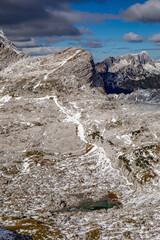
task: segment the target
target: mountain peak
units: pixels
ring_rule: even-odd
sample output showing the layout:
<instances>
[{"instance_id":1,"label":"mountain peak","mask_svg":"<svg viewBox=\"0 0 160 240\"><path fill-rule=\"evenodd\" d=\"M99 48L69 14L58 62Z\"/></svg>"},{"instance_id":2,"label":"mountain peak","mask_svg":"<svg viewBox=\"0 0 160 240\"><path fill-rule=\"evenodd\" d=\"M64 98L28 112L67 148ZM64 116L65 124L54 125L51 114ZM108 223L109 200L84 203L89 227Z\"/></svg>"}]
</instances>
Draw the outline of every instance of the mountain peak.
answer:
<instances>
[{"instance_id":1,"label":"mountain peak","mask_svg":"<svg viewBox=\"0 0 160 240\"><path fill-rule=\"evenodd\" d=\"M11 42L4 34L2 30L0 30L0 70L1 70L8 66L9 64L14 62L24 57L26 57L26 55L17 49L15 45L11 43Z\"/></svg>"},{"instance_id":2,"label":"mountain peak","mask_svg":"<svg viewBox=\"0 0 160 240\"><path fill-rule=\"evenodd\" d=\"M147 51L141 51L140 54L145 54L149 55Z\"/></svg>"},{"instance_id":3,"label":"mountain peak","mask_svg":"<svg viewBox=\"0 0 160 240\"><path fill-rule=\"evenodd\" d=\"M134 54L135 53L129 53L125 55L121 56L109 57L106 59L101 63L97 64L97 70L101 72L107 72L105 71L112 72L116 72L122 68L128 66L137 67L140 63L143 67L150 66L150 68L157 68L154 61L149 55L146 51L142 51L142 52ZM152 70L154 69L150 69Z\"/></svg>"},{"instance_id":4,"label":"mountain peak","mask_svg":"<svg viewBox=\"0 0 160 240\"><path fill-rule=\"evenodd\" d=\"M1 35L4 36L4 32L0 29L0 37Z\"/></svg>"},{"instance_id":5,"label":"mountain peak","mask_svg":"<svg viewBox=\"0 0 160 240\"><path fill-rule=\"evenodd\" d=\"M160 84L159 82L160 68L159 63L154 62L154 60L150 57L146 51L142 51L142 52L134 54L130 53L122 56L110 57L106 59L101 63L97 64L96 68L103 78L106 85L106 92L108 87L108 92L110 91L114 92L116 88L117 93L119 91L124 92L124 89L128 91L133 91L134 89L141 88L159 88Z\"/></svg>"},{"instance_id":6,"label":"mountain peak","mask_svg":"<svg viewBox=\"0 0 160 240\"><path fill-rule=\"evenodd\" d=\"M116 57L123 58L127 58L128 56L131 57L135 57L135 58L139 56L139 57L143 56L144 57L149 57L150 59L150 57L147 51L142 51L138 53L130 53L120 56L116 56L115 59Z\"/></svg>"}]
</instances>

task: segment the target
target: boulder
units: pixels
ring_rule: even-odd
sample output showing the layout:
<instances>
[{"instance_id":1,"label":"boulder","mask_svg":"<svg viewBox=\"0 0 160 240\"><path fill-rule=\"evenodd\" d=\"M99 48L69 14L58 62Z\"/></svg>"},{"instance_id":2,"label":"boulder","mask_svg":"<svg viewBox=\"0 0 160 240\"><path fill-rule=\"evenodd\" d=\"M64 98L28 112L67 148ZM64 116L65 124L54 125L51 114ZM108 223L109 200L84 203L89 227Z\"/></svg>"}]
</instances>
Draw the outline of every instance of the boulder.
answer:
<instances>
[{"instance_id":1,"label":"boulder","mask_svg":"<svg viewBox=\"0 0 160 240\"><path fill-rule=\"evenodd\" d=\"M33 240L33 238L29 236L17 233L16 231L10 230L5 228L1 226L0 227L0 240Z\"/></svg>"}]
</instances>

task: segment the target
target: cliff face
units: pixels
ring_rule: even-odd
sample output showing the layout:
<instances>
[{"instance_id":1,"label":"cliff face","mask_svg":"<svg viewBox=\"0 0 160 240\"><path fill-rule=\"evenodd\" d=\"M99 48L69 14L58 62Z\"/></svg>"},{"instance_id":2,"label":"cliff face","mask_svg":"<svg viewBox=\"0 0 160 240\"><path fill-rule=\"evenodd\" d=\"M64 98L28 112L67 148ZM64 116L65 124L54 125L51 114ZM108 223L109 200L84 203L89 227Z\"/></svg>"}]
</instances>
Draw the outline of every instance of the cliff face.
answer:
<instances>
[{"instance_id":1,"label":"cliff face","mask_svg":"<svg viewBox=\"0 0 160 240\"><path fill-rule=\"evenodd\" d=\"M21 60L10 66L0 73L1 79L1 83L3 86L5 92L16 94L40 94L49 93L55 90L60 93L70 93L76 91L80 91L86 88L94 87L94 86L103 88L104 84L102 79L95 69L93 59L90 53L83 50L75 47L76 48L71 48L59 53L43 57L26 58ZM6 77L8 79L6 84L5 81Z\"/></svg>"},{"instance_id":2,"label":"cliff face","mask_svg":"<svg viewBox=\"0 0 160 240\"><path fill-rule=\"evenodd\" d=\"M131 92L138 89L148 89L146 88L156 89L160 88L160 66L158 62L154 62L149 56L146 52L142 52L138 54L129 54L124 56L118 57L110 57L105 60L101 63L97 64L96 68L97 70L101 75L104 81L105 85L105 89L107 93L112 92Z\"/></svg>"},{"instance_id":3,"label":"cliff face","mask_svg":"<svg viewBox=\"0 0 160 240\"><path fill-rule=\"evenodd\" d=\"M22 58L6 67L0 72L0 197L0 221L4 226L32 236L34 240L69 239L158 239L160 230L159 215L159 185L160 167L159 163L160 155L160 122L156 119L160 119L159 100L159 90L138 91L128 95L107 95L100 91L103 87L103 80L96 71L91 54L79 48L72 48L63 52L44 57L34 57Z\"/></svg>"},{"instance_id":4,"label":"cliff face","mask_svg":"<svg viewBox=\"0 0 160 240\"><path fill-rule=\"evenodd\" d=\"M26 55L18 50L7 38L2 31L1 29L0 32L0 71L7 67L11 64L25 57L27 57Z\"/></svg>"}]
</instances>

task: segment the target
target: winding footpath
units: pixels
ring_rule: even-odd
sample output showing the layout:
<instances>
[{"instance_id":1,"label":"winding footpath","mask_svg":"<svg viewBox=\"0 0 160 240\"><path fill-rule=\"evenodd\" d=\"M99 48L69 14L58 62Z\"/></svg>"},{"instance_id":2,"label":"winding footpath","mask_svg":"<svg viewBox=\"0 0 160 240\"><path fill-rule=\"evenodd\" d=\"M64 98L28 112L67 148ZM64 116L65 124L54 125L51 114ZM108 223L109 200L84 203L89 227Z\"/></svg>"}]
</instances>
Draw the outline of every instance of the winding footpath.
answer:
<instances>
[{"instance_id":1,"label":"winding footpath","mask_svg":"<svg viewBox=\"0 0 160 240\"><path fill-rule=\"evenodd\" d=\"M96 144L92 144L86 140L85 134L85 130L81 122L80 121L81 116L81 112L77 112L75 113L72 111L65 108L62 103L59 103L56 95L54 95L53 98L55 103L61 112L66 115L66 119L64 121L71 123L76 125L78 130L78 135L81 140L87 144L89 144L92 146L89 152L87 153L83 156L81 158L87 157L91 157L91 156L95 158L96 156L96 161L97 163L96 168L97 166L100 170L102 176L104 177L107 176L105 175L110 176L111 180L113 177L113 186L114 184L114 180L116 183L121 182L121 187L124 187L126 192L126 186L128 186L127 189L129 186L129 191L131 190L130 188L133 184L129 182L127 178L121 173L121 170L115 169L112 166L111 161L106 155L106 153L103 147L96 146L98 145Z\"/></svg>"}]
</instances>

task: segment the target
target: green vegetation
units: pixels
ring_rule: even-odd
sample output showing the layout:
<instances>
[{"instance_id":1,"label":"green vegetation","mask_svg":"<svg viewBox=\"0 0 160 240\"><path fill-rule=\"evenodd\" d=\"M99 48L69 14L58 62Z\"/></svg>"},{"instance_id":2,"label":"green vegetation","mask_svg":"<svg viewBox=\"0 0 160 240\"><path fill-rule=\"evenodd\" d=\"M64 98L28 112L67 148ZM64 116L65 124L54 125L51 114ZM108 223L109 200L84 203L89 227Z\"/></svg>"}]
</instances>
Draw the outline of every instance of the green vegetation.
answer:
<instances>
[{"instance_id":1,"label":"green vegetation","mask_svg":"<svg viewBox=\"0 0 160 240\"><path fill-rule=\"evenodd\" d=\"M100 139L103 144L104 140L103 136L101 136L99 131L96 131L92 133L87 136L91 136L94 141L97 137L98 141Z\"/></svg>"},{"instance_id":2,"label":"green vegetation","mask_svg":"<svg viewBox=\"0 0 160 240\"><path fill-rule=\"evenodd\" d=\"M127 170L130 172L132 171L131 167L130 162L124 154L119 156L119 160L122 160Z\"/></svg>"},{"instance_id":3,"label":"green vegetation","mask_svg":"<svg viewBox=\"0 0 160 240\"><path fill-rule=\"evenodd\" d=\"M144 169L148 168L151 163L153 160L153 156L151 156L147 150L154 149L157 147L155 145L151 145L149 146L141 147L141 148L134 150L134 154L136 157L135 161L136 165L137 166L138 166Z\"/></svg>"},{"instance_id":4,"label":"green vegetation","mask_svg":"<svg viewBox=\"0 0 160 240\"><path fill-rule=\"evenodd\" d=\"M132 136L136 136L141 133L145 131L143 127L142 127L139 129L131 132Z\"/></svg>"},{"instance_id":5,"label":"green vegetation","mask_svg":"<svg viewBox=\"0 0 160 240\"><path fill-rule=\"evenodd\" d=\"M124 165L129 172L132 172L133 177L136 178L139 183L142 184L156 177L156 175L153 169L153 164L157 164L159 161L159 159L157 159L157 154L159 157L160 152L160 148L159 144L157 145L155 145L151 144L153 145L141 146L141 147L134 150L132 154L132 161L129 160L125 154L123 154L119 156L119 160L123 161ZM135 135L139 133L138 129L136 132L134 132ZM136 165L136 167L138 168L134 169Z\"/></svg>"},{"instance_id":6,"label":"green vegetation","mask_svg":"<svg viewBox=\"0 0 160 240\"><path fill-rule=\"evenodd\" d=\"M106 141L112 146L114 146L114 143L110 140Z\"/></svg>"}]
</instances>

